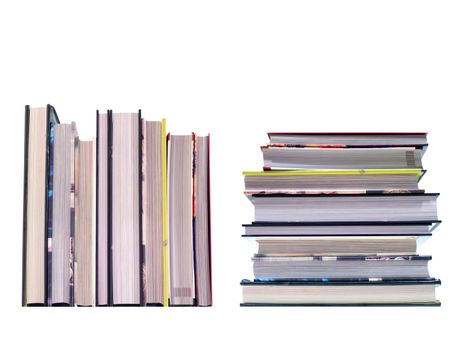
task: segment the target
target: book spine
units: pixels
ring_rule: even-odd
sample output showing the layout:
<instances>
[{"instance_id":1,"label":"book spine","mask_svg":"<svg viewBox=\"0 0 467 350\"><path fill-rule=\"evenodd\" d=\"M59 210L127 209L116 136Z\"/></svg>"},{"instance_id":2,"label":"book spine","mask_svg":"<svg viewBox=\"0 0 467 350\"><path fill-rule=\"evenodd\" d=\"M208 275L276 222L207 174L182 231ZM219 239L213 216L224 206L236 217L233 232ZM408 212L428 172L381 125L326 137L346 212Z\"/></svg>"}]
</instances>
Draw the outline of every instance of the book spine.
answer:
<instances>
[{"instance_id":1,"label":"book spine","mask_svg":"<svg viewBox=\"0 0 467 350\"><path fill-rule=\"evenodd\" d=\"M73 242L73 281L76 285L76 290L74 287L74 292L79 290L81 281L79 276L81 267L80 254L81 235L79 226L80 224L79 216L81 215L81 207L79 202L81 201L80 187L85 185L81 183L80 174L81 171L79 162L80 158L80 142L78 138L76 138L74 148L74 175L75 179L74 186L74 217ZM81 301L76 294L73 298L73 303L76 302L77 306L81 306ZM76 243L76 252L74 246Z\"/></svg>"},{"instance_id":2,"label":"book spine","mask_svg":"<svg viewBox=\"0 0 467 350\"><path fill-rule=\"evenodd\" d=\"M108 132L107 143L108 151L108 166L107 170L108 182L108 192L107 190L108 198L108 226L107 224L108 232L107 230L108 238L108 247L107 251L108 261L108 305L111 306L113 305L113 275L112 242L112 155L113 133L112 110L107 111L108 124L107 122Z\"/></svg>"},{"instance_id":3,"label":"book spine","mask_svg":"<svg viewBox=\"0 0 467 350\"><path fill-rule=\"evenodd\" d=\"M96 210L97 206L97 183L96 172L95 168L97 168L97 142L94 138L92 141L92 159L90 172L92 179L92 191L91 200L92 204L91 211L91 215L94 225L91 224L91 242L92 246L91 251L91 262L90 273L93 274L91 281L91 285L90 292L92 300L91 305L97 306L97 293L96 295L97 277L96 269L97 263L97 257L95 253L97 246L97 224L97 214Z\"/></svg>"},{"instance_id":4,"label":"book spine","mask_svg":"<svg viewBox=\"0 0 467 350\"><path fill-rule=\"evenodd\" d=\"M197 222L199 219L197 216L197 208L199 204L198 202L199 198L197 196L197 188L200 180L197 173L198 169L199 155L199 148L198 139L194 133L192 133L192 140L193 144L192 148L193 152L192 159L192 235L193 257L193 270L194 282L193 299L194 297L193 305L197 307L199 300L199 283L197 273L199 254L198 256L197 245L198 237L199 233L197 229Z\"/></svg>"},{"instance_id":5,"label":"book spine","mask_svg":"<svg viewBox=\"0 0 467 350\"><path fill-rule=\"evenodd\" d=\"M54 196L53 183L54 173L53 169L54 165L54 136L55 130L51 125L50 128L50 136L47 137L49 150L48 151L48 163L47 170L48 168L47 177L47 201L48 209L46 210L47 220L46 218L47 226L46 231L47 263L46 261L47 269L47 282L46 287L48 298L47 305L52 306L53 302L52 298L53 292L52 293L53 267L53 250L52 252L53 244L53 204Z\"/></svg>"},{"instance_id":6,"label":"book spine","mask_svg":"<svg viewBox=\"0 0 467 350\"><path fill-rule=\"evenodd\" d=\"M165 307L169 306L169 246L168 223L168 202L167 167L168 149L169 135L166 134L166 120L162 119L161 145L162 167L162 218L163 216L162 225L162 232L163 240L162 244L163 266L163 306Z\"/></svg>"},{"instance_id":7,"label":"book spine","mask_svg":"<svg viewBox=\"0 0 467 350\"><path fill-rule=\"evenodd\" d=\"M207 193L208 207L207 211L208 219L207 218L208 226L208 245L209 249L208 250L209 254L208 258L209 264L209 272L210 276L209 282L210 293L211 298L210 303L211 306L213 302L212 287L212 256L211 233L211 187L210 164L210 134L208 134L207 139Z\"/></svg>"},{"instance_id":8,"label":"book spine","mask_svg":"<svg viewBox=\"0 0 467 350\"><path fill-rule=\"evenodd\" d=\"M52 178L51 180L53 161L51 161L53 156L52 152L53 142L53 125L57 123L58 119L54 108L48 104L46 111L47 115L46 152L45 187L46 189L45 200L44 237L45 240L44 245L44 284L45 288L44 299L44 305L48 305L50 298L51 283L49 283L49 264L51 264L52 244L49 234L51 234L52 214L51 209L52 208L51 201L53 197L52 188Z\"/></svg>"},{"instance_id":9,"label":"book spine","mask_svg":"<svg viewBox=\"0 0 467 350\"><path fill-rule=\"evenodd\" d=\"M95 302L97 307L101 301L99 298L99 280L101 277L99 273L99 257L100 259L99 250L99 223L100 219L99 214L99 192L98 187L96 187L96 208L95 212L96 216L95 226L96 234L96 248L95 259L96 257L95 272L96 279L95 288ZM99 141L100 137L99 136L100 132L99 121L99 111L96 109L96 170L95 168L96 186L100 186L99 185Z\"/></svg>"},{"instance_id":10,"label":"book spine","mask_svg":"<svg viewBox=\"0 0 467 350\"><path fill-rule=\"evenodd\" d=\"M109 288L108 284L109 278L109 267L108 263L109 247L108 243L109 235L109 220L110 216L109 201L109 195L111 188L108 182L109 178L109 169L108 165L109 153L109 119L107 113L100 113L96 111L97 134L96 147L96 167L95 171L96 185L96 258L96 305L101 306L105 306L109 305Z\"/></svg>"},{"instance_id":11,"label":"book spine","mask_svg":"<svg viewBox=\"0 0 467 350\"><path fill-rule=\"evenodd\" d=\"M24 157L24 172L23 195L23 240L22 263L22 306L26 306L26 301L27 297L26 292L26 261L27 239L27 205L28 193L27 189L28 181L28 156L29 134L29 128L30 110L28 104L25 107L25 116Z\"/></svg>"},{"instance_id":12,"label":"book spine","mask_svg":"<svg viewBox=\"0 0 467 350\"><path fill-rule=\"evenodd\" d=\"M70 306L75 306L75 299L74 295L75 289L75 272L74 268L75 254L75 236L76 214L76 173L77 169L76 168L75 157L79 143L79 138L77 132L76 125L73 121L72 126L72 140L71 138L72 145L71 149L72 157L71 167L70 192L71 197L70 206L70 273L69 282L70 302Z\"/></svg>"},{"instance_id":13,"label":"book spine","mask_svg":"<svg viewBox=\"0 0 467 350\"><path fill-rule=\"evenodd\" d=\"M143 285L144 281L143 280L143 269L145 261L144 256L145 250L143 244L142 216L142 210L143 206L142 197L142 136L143 138L142 129L142 122L141 109L138 112L138 204L139 238L139 279L140 301L140 305L143 306L145 305L145 289Z\"/></svg>"}]
</instances>

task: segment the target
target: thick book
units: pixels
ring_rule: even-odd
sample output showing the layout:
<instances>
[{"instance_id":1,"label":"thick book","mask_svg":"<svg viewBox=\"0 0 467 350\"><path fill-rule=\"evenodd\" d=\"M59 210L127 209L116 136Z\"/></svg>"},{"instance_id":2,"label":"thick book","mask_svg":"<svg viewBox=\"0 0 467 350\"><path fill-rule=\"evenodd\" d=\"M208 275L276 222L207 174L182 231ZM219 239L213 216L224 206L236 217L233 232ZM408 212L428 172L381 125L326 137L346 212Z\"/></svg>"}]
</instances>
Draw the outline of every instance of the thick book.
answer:
<instances>
[{"instance_id":1,"label":"thick book","mask_svg":"<svg viewBox=\"0 0 467 350\"><path fill-rule=\"evenodd\" d=\"M277 171L249 171L243 172L245 184L245 189L246 193L258 191L273 192L302 191L347 191L364 190L368 191L389 190L419 190L418 183L425 171L421 169L413 168L415 169L322 169Z\"/></svg>"},{"instance_id":2,"label":"thick book","mask_svg":"<svg viewBox=\"0 0 467 350\"><path fill-rule=\"evenodd\" d=\"M295 193L289 194L254 194L249 197L255 208L255 220L261 222L282 222L286 221L295 222L337 222L360 221L376 222L383 221L389 222L394 221L438 221L436 203L439 193L413 193L397 192L393 193L340 194L299 194Z\"/></svg>"},{"instance_id":3,"label":"thick book","mask_svg":"<svg viewBox=\"0 0 467 350\"><path fill-rule=\"evenodd\" d=\"M404 236L400 235L390 236L375 235L357 236L359 235L352 236L348 235L346 236L279 236L255 237L258 247L258 253L267 256L305 256L309 255L322 256L355 255L389 255L393 254L402 255L412 255L416 254L417 246L427 239L427 236Z\"/></svg>"},{"instance_id":4,"label":"thick book","mask_svg":"<svg viewBox=\"0 0 467 350\"><path fill-rule=\"evenodd\" d=\"M211 263L211 236L210 213L210 166L209 157L210 135L206 136L196 136L195 141L195 160L194 165L195 169L194 174L195 193L194 241L195 275L195 290L196 302L198 306L212 306L212 300Z\"/></svg>"},{"instance_id":5,"label":"thick book","mask_svg":"<svg viewBox=\"0 0 467 350\"><path fill-rule=\"evenodd\" d=\"M269 255L256 254L253 258L253 270L256 279L269 281L274 280L341 279L422 279L429 278L428 263L432 256L406 255L408 256L390 255L358 256L315 256L311 255L297 256Z\"/></svg>"},{"instance_id":6,"label":"thick book","mask_svg":"<svg viewBox=\"0 0 467 350\"><path fill-rule=\"evenodd\" d=\"M95 171L96 157L96 151L95 140L90 141L77 141L75 157L75 173L76 177L75 188L75 199L76 203L75 214L75 258L74 263L75 279L75 304L79 306L91 306L95 305L95 291L96 271L95 262L96 240L96 205L95 201L96 185Z\"/></svg>"},{"instance_id":7,"label":"thick book","mask_svg":"<svg viewBox=\"0 0 467 350\"><path fill-rule=\"evenodd\" d=\"M243 302L240 306L440 306L440 302L436 299L435 288L441 284L441 280L431 279L417 280L368 281L299 281L267 282L243 280L241 284L243 292Z\"/></svg>"},{"instance_id":8,"label":"thick book","mask_svg":"<svg viewBox=\"0 0 467 350\"><path fill-rule=\"evenodd\" d=\"M48 305L74 305L73 291L74 283L74 250L75 180L75 143L77 139L76 125L72 124L57 124L51 129L50 136L51 147L49 156L50 160L49 186L51 193L48 198L48 216L50 224L48 235L48 294L49 298Z\"/></svg>"},{"instance_id":9,"label":"thick book","mask_svg":"<svg viewBox=\"0 0 467 350\"><path fill-rule=\"evenodd\" d=\"M169 165L168 171L169 193L169 228L170 236L169 240L170 252L170 305L194 305L194 300L195 296L194 289L194 271L193 218L193 151L194 135L170 135L168 143L169 155L168 153Z\"/></svg>"},{"instance_id":10,"label":"thick book","mask_svg":"<svg viewBox=\"0 0 467 350\"><path fill-rule=\"evenodd\" d=\"M109 263L110 268L108 288L110 289L110 296L109 305L139 305L143 303L142 286L142 248L141 241L142 235L141 204L142 200L141 188L141 113L114 113L110 111L109 124L109 175L108 184L110 193L109 214L111 216L108 239L109 249Z\"/></svg>"},{"instance_id":11,"label":"thick book","mask_svg":"<svg viewBox=\"0 0 467 350\"><path fill-rule=\"evenodd\" d=\"M406 146L427 147L427 132L402 133L394 132L335 132L331 133L327 132L318 133L314 132L270 132L268 134L271 144L309 145L330 145L346 147L379 146Z\"/></svg>"},{"instance_id":12,"label":"thick book","mask_svg":"<svg viewBox=\"0 0 467 350\"><path fill-rule=\"evenodd\" d=\"M163 186L165 167L164 158L166 157L165 148L166 137L164 133L165 127L165 118L161 121L142 121L142 233L143 255L143 293L145 297L144 301L145 305L161 306L164 304L164 275L163 244L163 237L164 223L167 219L164 215L164 186Z\"/></svg>"},{"instance_id":13,"label":"thick book","mask_svg":"<svg viewBox=\"0 0 467 350\"><path fill-rule=\"evenodd\" d=\"M422 164L423 150L415 147L382 147L348 148L326 147L280 147L271 145L262 147L264 169L400 169L423 168Z\"/></svg>"},{"instance_id":14,"label":"thick book","mask_svg":"<svg viewBox=\"0 0 467 350\"><path fill-rule=\"evenodd\" d=\"M49 202L48 197L51 190L49 178L50 174L50 150L51 146L50 137L53 126L59 124L59 120L55 110L52 106L33 108L25 106L25 134L24 157L23 228L23 264L22 295L22 305L47 305L48 299L48 233L52 225L48 217Z\"/></svg>"},{"instance_id":15,"label":"thick book","mask_svg":"<svg viewBox=\"0 0 467 350\"><path fill-rule=\"evenodd\" d=\"M109 285L111 282L111 264L109 263L110 255L110 244L111 240L110 236L111 218L110 212L111 206L110 176L112 171L110 167L111 163L111 156L109 139L111 139L111 116L109 111L102 113L96 110L96 127L97 131L96 146L96 289L95 293L97 306L106 306L111 304L111 298Z\"/></svg>"},{"instance_id":16,"label":"thick book","mask_svg":"<svg viewBox=\"0 0 467 350\"><path fill-rule=\"evenodd\" d=\"M205 306L212 306L211 259L210 201L209 152L209 136L199 136L193 135L169 135L169 220L170 236L169 240L170 254L170 306L188 305Z\"/></svg>"}]
</instances>

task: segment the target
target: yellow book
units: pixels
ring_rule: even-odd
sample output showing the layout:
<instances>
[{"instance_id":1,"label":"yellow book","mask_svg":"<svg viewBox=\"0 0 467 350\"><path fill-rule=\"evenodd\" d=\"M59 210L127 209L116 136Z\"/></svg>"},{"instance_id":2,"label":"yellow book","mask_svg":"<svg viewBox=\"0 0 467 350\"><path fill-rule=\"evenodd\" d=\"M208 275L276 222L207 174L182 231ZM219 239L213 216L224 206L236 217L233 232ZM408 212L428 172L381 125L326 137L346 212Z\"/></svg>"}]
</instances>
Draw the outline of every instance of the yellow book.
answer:
<instances>
[{"instance_id":1,"label":"yellow book","mask_svg":"<svg viewBox=\"0 0 467 350\"><path fill-rule=\"evenodd\" d=\"M417 175L417 180L419 180L424 173L424 170L417 168L413 168L409 169L322 169L300 170L282 170L260 171L244 171L242 175L252 177L266 176L268 177L277 176L329 176L352 175Z\"/></svg>"}]
</instances>

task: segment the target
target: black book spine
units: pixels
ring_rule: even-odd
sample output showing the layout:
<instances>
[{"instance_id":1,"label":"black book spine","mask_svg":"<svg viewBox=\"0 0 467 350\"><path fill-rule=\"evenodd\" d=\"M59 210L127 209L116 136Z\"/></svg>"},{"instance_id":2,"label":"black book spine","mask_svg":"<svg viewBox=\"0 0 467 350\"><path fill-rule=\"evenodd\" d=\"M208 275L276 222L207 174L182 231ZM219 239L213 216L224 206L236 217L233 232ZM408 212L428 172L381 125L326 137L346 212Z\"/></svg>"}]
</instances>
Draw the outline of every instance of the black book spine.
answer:
<instances>
[{"instance_id":1,"label":"black book spine","mask_svg":"<svg viewBox=\"0 0 467 350\"><path fill-rule=\"evenodd\" d=\"M199 179L196 177L196 173L198 165L199 158L198 151L198 144L197 139L195 134L193 134L192 140L193 148L192 175L193 180L192 183L192 203L193 207L192 212L193 213L192 220L192 242L193 250L194 286L194 297L193 304L195 307L198 303L199 287L199 282L196 277L197 265L198 253L196 248L197 236L196 223L197 219L196 212L197 208L196 207L198 204L196 196L196 187L198 183Z\"/></svg>"},{"instance_id":2,"label":"black book spine","mask_svg":"<svg viewBox=\"0 0 467 350\"><path fill-rule=\"evenodd\" d=\"M139 278L140 300L140 305L143 306L145 305L145 295L143 285L143 277L144 255L142 231L142 174L142 122L141 109L138 112L138 194L139 196L138 201L138 205L139 235L139 246L140 270Z\"/></svg>"},{"instance_id":3,"label":"black book spine","mask_svg":"<svg viewBox=\"0 0 467 350\"><path fill-rule=\"evenodd\" d=\"M24 157L24 172L23 195L23 241L22 264L22 306L26 306L26 262L27 240L27 201L28 195L27 191L28 181L28 156L29 134L29 123L30 113L29 105L25 105L25 124Z\"/></svg>"},{"instance_id":4,"label":"black book spine","mask_svg":"<svg viewBox=\"0 0 467 350\"><path fill-rule=\"evenodd\" d=\"M49 203L49 192L51 189L49 185L49 182L51 159L50 155L51 151L50 136L51 138L51 129L55 121L55 111L52 106L48 104L46 114L47 112L47 122L46 145L46 155L45 184L46 192L44 197L45 203L45 208L44 229L45 235L44 250L44 277L45 275L44 283L44 287L45 291L44 296L44 305L48 305L49 295L49 289L48 248L48 244L49 218L49 210L51 210Z\"/></svg>"},{"instance_id":5,"label":"black book spine","mask_svg":"<svg viewBox=\"0 0 467 350\"><path fill-rule=\"evenodd\" d=\"M112 120L112 110L107 110L108 124L108 189L107 193L108 197L108 231L107 229L108 237L108 289L108 305L111 306L113 305L113 279L112 256L112 139L113 141L112 134L113 127Z\"/></svg>"},{"instance_id":6,"label":"black book spine","mask_svg":"<svg viewBox=\"0 0 467 350\"><path fill-rule=\"evenodd\" d=\"M96 164L95 168L96 174L95 172L96 178L96 214L95 226L96 238L95 240L96 244L96 250L95 255L96 253L95 262L96 260L95 269L95 302L97 307L99 304L98 282L99 250L99 224L98 226L99 220L99 193L98 189L99 179L99 123L99 112L100 111L96 110Z\"/></svg>"}]
</instances>

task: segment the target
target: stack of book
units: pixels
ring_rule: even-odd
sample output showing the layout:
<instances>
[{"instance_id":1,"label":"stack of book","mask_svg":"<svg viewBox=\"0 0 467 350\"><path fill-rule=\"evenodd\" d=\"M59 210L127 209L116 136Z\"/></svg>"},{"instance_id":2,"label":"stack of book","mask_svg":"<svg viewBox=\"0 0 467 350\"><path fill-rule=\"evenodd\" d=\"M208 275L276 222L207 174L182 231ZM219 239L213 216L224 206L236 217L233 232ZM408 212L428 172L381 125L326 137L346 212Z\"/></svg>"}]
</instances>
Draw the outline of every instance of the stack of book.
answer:
<instances>
[{"instance_id":1,"label":"stack of book","mask_svg":"<svg viewBox=\"0 0 467 350\"><path fill-rule=\"evenodd\" d=\"M439 223L436 204L438 193L427 193L417 185L423 175L422 158L427 146L427 133L269 133L270 143L262 148L264 163L263 171L245 171L245 193L255 207L255 221L245 226L245 237L252 237L258 242L258 252L253 258L254 280L242 280L243 306L300 305L441 305L435 296L435 288L441 281L430 277L427 266L432 256L417 255L417 246L427 238Z\"/></svg>"},{"instance_id":2,"label":"stack of book","mask_svg":"<svg viewBox=\"0 0 467 350\"><path fill-rule=\"evenodd\" d=\"M210 236L209 136L183 135L166 135L165 121L149 121L142 119L141 112L131 113L96 112L97 140L80 141L74 124L61 124L53 107L49 105L44 108L26 108L25 131L23 245L23 306L90 306L135 305L174 306L178 305L207 306L212 305Z\"/></svg>"}]
</instances>

